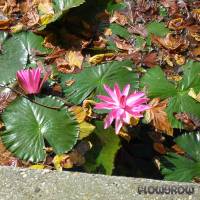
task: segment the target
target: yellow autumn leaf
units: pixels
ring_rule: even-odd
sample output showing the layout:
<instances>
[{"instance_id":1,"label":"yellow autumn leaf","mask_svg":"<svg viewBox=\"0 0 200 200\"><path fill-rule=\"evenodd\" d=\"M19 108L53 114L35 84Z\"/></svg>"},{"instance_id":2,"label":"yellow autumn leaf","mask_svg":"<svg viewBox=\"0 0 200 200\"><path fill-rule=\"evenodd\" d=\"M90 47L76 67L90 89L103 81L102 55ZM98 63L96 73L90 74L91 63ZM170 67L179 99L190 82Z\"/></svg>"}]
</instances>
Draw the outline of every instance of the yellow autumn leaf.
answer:
<instances>
[{"instance_id":1,"label":"yellow autumn leaf","mask_svg":"<svg viewBox=\"0 0 200 200\"><path fill-rule=\"evenodd\" d=\"M112 53L107 53L105 54L100 54L93 56L90 58L89 57L89 61L90 63L95 65L100 63L107 58L111 58L115 55Z\"/></svg>"},{"instance_id":2,"label":"yellow autumn leaf","mask_svg":"<svg viewBox=\"0 0 200 200\"><path fill-rule=\"evenodd\" d=\"M65 56L66 59L69 65L70 66L77 67L81 69L84 57L83 56L80 51L68 51Z\"/></svg>"},{"instance_id":3,"label":"yellow autumn leaf","mask_svg":"<svg viewBox=\"0 0 200 200\"><path fill-rule=\"evenodd\" d=\"M78 122L80 123L84 121L87 115L85 110L80 106L72 106L69 110L74 113Z\"/></svg>"},{"instance_id":4,"label":"yellow autumn leaf","mask_svg":"<svg viewBox=\"0 0 200 200\"><path fill-rule=\"evenodd\" d=\"M177 54L176 53L174 57L176 62L179 66L180 65L186 64L185 63L186 60L184 56Z\"/></svg>"},{"instance_id":5,"label":"yellow autumn leaf","mask_svg":"<svg viewBox=\"0 0 200 200\"><path fill-rule=\"evenodd\" d=\"M16 25L11 27L11 31L12 33L16 33L20 32L23 28L23 24L21 23L20 23L16 24Z\"/></svg>"},{"instance_id":6,"label":"yellow autumn leaf","mask_svg":"<svg viewBox=\"0 0 200 200\"><path fill-rule=\"evenodd\" d=\"M28 168L33 169L35 169L40 170L45 168L45 166L41 164L35 164L37 165L32 165Z\"/></svg>"},{"instance_id":7,"label":"yellow autumn leaf","mask_svg":"<svg viewBox=\"0 0 200 200\"><path fill-rule=\"evenodd\" d=\"M38 5L38 9L40 16L40 24L43 25L47 25L51 20L52 22L52 20L54 16L54 12L53 8L52 3L48 2L43 2L45 3L39 3Z\"/></svg>"},{"instance_id":8,"label":"yellow autumn leaf","mask_svg":"<svg viewBox=\"0 0 200 200\"><path fill-rule=\"evenodd\" d=\"M131 117L130 121L130 125L133 126L134 126L138 125L139 121L139 118L135 118Z\"/></svg>"},{"instance_id":9,"label":"yellow autumn leaf","mask_svg":"<svg viewBox=\"0 0 200 200\"><path fill-rule=\"evenodd\" d=\"M80 140L86 137L92 133L94 131L95 127L95 126L89 123L84 121L85 122L80 123L80 131L79 138Z\"/></svg>"},{"instance_id":10,"label":"yellow autumn leaf","mask_svg":"<svg viewBox=\"0 0 200 200\"><path fill-rule=\"evenodd\" d=\"M42 2L44 3L39 3L38 5L38 9L39 13L43 15L48 14L54 14L54 12L53 8L52 3L48 2Z\"/></svg>"},{"instance_id":11,"label":"yellow autumn leaf","mask_svg":"<svg viewBox=\"0 0 200 200\"><path fill-rule=\"evenodd\" d=\"M200 102L200 91L197 95L193 88L189 88L191 89L189 90L188 95L197 101Z\"/></svg>"},{"instance_id":12,"label":"yellow autumn leaf","mask_svg":"<svg viewBox=\"0 0 200 200\"><path fill-rule=\"evenodd\" d=\"M50 23L48 22L51 22L54 16L53 14L44 14L46 15L42 15L40 18L40 24L42 25L46 25Z\"/></svg>"},{"instance_id":13,"label":"yellow autumn leaf","mask_svg":"<svg viewBox=\"0 0 200 200\"><path fill-rule=\"evenodd\" d=\"M130 142L131 138L131 136L126 132L121 130L118 135L127 141Z\"/></svg>"},{"instance_id":14,"label":"yellow autumn leaf","mask_svg":"<svg viewBox=\"0 0 200 200\"><path fill-rule=\"evenodd\" d=\"M96 102L92 100L87 100L87 99L83 101L83 105L82 106L86 113L88 117L91 117L92 115L92 105L95 105L96 103Z\"/></svg>"},{"instance_id":15,"label":"yellow autumn leaf","mask_svg":"<svg viewBox=\"0 0 200 200\"><path fill-rule=\"evenodd\" d=\"M56 170L61 171L62 171L63 168L71 168L73 167L73 163L69 162L66 161L69 159L69 156L64 154L59 154L61 155L56 155L53 160L53 163Z\"/></svg>"}]
</instances>

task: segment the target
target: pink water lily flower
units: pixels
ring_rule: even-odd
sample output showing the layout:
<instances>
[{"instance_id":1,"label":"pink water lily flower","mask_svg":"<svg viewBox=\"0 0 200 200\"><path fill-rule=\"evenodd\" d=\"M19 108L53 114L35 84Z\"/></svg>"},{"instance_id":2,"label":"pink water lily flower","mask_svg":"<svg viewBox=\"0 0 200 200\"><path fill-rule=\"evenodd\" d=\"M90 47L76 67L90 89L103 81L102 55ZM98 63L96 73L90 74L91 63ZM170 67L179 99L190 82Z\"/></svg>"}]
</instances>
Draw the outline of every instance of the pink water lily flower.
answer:
<instances>
[{"instance_id":1,"label":"pink water lily flower","mask_svg":"<svg viewBox=\"0 0 200 200\"><path fill-rule=\"evenodd\" d=\"M130 85L131 84L127 84L124 88L122 92L121 92L119 87L117 83L116 85L115 83L113 91L109 86L105 85L104 84L104 88L110 97L101 95L96 96L104 102L97 103L95 106L95 109L105 109L110 110L109 114L106 116L104 126L105 129L109 127L115 119L115 131L117 135L124 123L129 124L130 124L130 121L131 117L138 118L144 117L143 116L142 112L150 108L150 106L146 104L148 100L149 99L145 97L145 92L138 92L136 91L129 95Z\"/></svg>"},{"instance_id":2,"label":"pink water lily flower","mask_svg":"<svg viewBox=\"0 0 200 200\"><path fill-rule=\"evenodd\" d=\"M27 94L38 94L40 91L44 83L48 78L49 74L47 73L45 73L43 79L41 79L42 71L42 69L38 67L37 68L29 69L27 69L19 70L16 75L17 77L18 82L20 86L25 92Z\"/></svg>"}]
</instances>

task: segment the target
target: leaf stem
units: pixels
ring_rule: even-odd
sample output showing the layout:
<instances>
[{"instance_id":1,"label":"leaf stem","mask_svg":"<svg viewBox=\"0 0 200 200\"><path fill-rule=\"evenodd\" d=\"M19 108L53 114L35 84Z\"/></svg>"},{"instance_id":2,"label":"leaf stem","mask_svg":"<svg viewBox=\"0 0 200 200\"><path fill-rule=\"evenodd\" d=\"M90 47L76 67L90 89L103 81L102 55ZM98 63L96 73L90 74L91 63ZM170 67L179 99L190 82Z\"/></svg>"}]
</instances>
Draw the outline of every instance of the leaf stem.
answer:
<instances>
[{"instance_id":1,"label":"leaf stem","mask_svg":"<svg viewBox=\"0 0 200 200\"><path fill-rule=\"evenodd\" d=\"M19 95L28 100L31 101L31 102L43 107L50 109L59 110L63 108L63 106L57 107L53 107L45 105L42 104L38 102L33 99L31 99L21 92L16 89L13 88L5 85L4 84L0 84L0 87L3 88L7 88ZM67 104L68 103L64 102L64 105L67 105ZM67 106L71 106L71 104L70 104Z\"/></svg>"}]
</instances>

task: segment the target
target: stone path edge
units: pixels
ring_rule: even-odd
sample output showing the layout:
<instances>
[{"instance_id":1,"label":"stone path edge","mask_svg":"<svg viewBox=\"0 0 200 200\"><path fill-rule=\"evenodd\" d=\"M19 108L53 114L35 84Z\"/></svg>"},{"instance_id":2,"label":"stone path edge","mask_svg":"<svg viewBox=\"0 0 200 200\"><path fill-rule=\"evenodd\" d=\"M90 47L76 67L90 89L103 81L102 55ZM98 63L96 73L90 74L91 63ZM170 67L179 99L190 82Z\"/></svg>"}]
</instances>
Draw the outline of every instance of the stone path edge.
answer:
<instances>
[{"instance_id":1,"label":"stone path edge","mask_svg":"<svg viewBox=\"0 0 200 200\"><path fill-rule=\"evenodd\" d=\"M61 172L46 170L35 170L19 168L0 166L0 200L37 200L41 199L56 200L124 200L152 200L156 199L173 200L200 200L200 184L186 183L163 181L139 178L124 177L108 176L96 174L91 174L75 172ZM166 191L163 193L157 194L155 188L162 188L167 186L168 188L174 187L175 189L179 188L182 192L184 188L190 188L194 189L194 193L189 193L176 194L172 190L169 195Z\"/></svg>"}]
</instances>

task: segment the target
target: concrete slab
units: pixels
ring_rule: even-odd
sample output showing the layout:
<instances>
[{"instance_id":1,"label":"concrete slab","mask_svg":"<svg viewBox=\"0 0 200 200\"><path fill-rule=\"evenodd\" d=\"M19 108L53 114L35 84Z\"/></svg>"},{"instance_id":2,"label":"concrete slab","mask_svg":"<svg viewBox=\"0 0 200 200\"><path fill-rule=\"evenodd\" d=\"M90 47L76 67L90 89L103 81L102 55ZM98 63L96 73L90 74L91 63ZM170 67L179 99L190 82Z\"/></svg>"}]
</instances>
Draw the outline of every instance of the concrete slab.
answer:
<instances>
[{"instance_id":1,"label":"concrete slab","mask_svg":"<svg viewBox=\"0 0 200 200\"><path fill-rule=\"evenodd\" d=\"M200 184L193 184L160 181L145 179L121 177L99 175L71 172L60 172L45 170L34 170L17 168L7 167L0 167L0 200L40 200L38 199L47 200L116 200L152 200L156 199L173 200L200 200Z\"/></svg>"}]
</instances>

